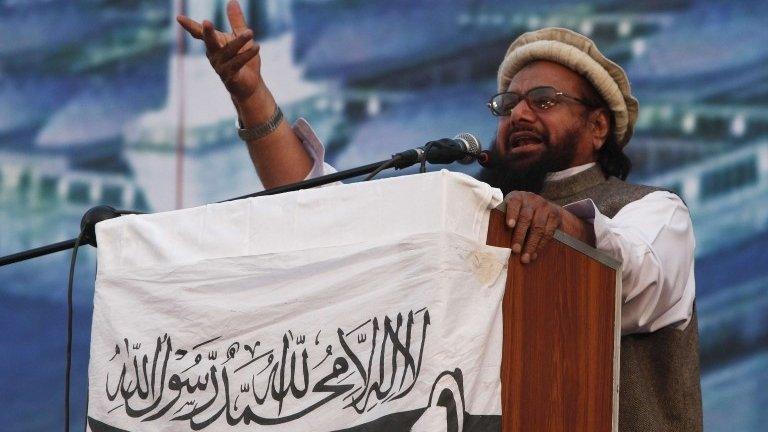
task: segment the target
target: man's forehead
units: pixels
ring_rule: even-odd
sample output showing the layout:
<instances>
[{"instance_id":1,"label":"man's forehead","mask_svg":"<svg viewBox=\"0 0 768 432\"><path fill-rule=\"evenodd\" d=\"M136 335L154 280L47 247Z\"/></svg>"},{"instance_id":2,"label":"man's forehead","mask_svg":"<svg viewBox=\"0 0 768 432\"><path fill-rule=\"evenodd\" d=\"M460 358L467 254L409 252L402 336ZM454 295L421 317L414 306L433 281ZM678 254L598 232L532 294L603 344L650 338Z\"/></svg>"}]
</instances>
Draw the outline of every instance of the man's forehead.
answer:
<instances>
[{"instance_id":1,"label":"man's forehead","mask_svg":"<svg viewBox=\"0 0 768 432\"><path fill-rule=\"evenodd\" d=\"M578 91L584 80L581 76L572 70L560 64L554 62L541 60L530 63L521 69L513 76L506 91L524 92L537 87L546 86L550 86L562 91L574 93Z\"/></svg>"}]
</instances>

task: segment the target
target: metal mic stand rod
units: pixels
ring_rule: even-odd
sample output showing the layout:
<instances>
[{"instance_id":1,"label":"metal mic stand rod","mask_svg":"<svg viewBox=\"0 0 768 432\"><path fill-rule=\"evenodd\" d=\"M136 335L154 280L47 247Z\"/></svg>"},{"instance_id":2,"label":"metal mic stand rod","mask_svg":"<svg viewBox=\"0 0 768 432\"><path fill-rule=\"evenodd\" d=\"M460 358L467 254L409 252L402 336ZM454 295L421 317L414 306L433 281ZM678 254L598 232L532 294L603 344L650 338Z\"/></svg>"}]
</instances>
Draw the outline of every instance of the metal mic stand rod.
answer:
<instances>
[{"instance_id":1,"label":"metal mic stand rod","mask_svg":"<svg viewBox=\"0 0 768 432\"><path fill-rule=\"evenodd\" d=\"M380 166L391 160L385 160L379 162L366 165L299 182L286 185L222 201L220 203L261 196L272 195L315 187L344 180L373 172ZM95 230L95 224L99 222L126 214L135 214L139 212L120 211L108 206L97 206L88 210L84 215L81 222L81 229L85 234L82 242L96 247ZM0 267L22 261L74 248L76 238L68 240L0 257ZM399 168L405 168L404 163L399 163L393 166Z\"/></svg>"},{"instance_id":2,"label":"metal mic stand rod","mask_svg":"<svg viewBox=\"0 0 768 432\"><path fill-rule=\"evenodd\" d=\"M71 239L21 252L16 253L2 257L0 257L0 267L10 264L38 257L73 248L76 241L76 239Z\"/></svg>"},{"instance_id":3,"label":"metal mic stand rod","mask_svg":"<svg viewBox=\"0 0 768 432\"><path fill-rule=\"evenodd\" d=\"M327 184L336 182L370 173L377 169L381 165L391 160L382 161L326 175L290 184L269 189L258 192L221 201L219 203L227 202L254 197L272 195L320 186ZM397 169L403 166L398 164Z\"/></svg>"}]
</instances>

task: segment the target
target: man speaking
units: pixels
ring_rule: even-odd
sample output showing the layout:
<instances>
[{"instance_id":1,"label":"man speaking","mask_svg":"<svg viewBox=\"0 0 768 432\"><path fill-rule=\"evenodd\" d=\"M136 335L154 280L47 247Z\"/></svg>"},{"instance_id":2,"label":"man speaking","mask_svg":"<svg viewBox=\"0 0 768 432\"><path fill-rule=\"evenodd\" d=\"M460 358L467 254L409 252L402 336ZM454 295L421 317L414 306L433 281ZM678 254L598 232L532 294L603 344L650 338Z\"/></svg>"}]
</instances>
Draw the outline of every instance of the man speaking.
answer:
<instances>
[{"instance_id":1,"label":"man speaking","mask_svg":"<svg viewBox=\"0 0 768 432\"><path fill-rule=\"evenodd\" d=\"M703 430L699 379L698 332L694 307L695 290L693 252L695 243L689 211L679 197L667 191L624 182L632 166L623 151L631 137L639 105L631 93L628 78L622 68L602 55L590 39L568 29L549 28L523 34L511 44L498 70L498 92L487 103L498 124L494 150L497 166L480 174L482 179L506 192L507 222L513 231L513 250L524 264L535 259L557 229L601 249L622 262L622 323L619 422L621 431L699 431ZM177 20L194 37L204 41L208 58L231 95L240 118L240 132L264 186L270 188L327 173L333 169L323 162L324 149L307 122L301 119L289 127L261 76L259 51L236 0L226 6L232 34L216 30L210 21L199 23L180 15Z\"/></svg>"}]
</instances>

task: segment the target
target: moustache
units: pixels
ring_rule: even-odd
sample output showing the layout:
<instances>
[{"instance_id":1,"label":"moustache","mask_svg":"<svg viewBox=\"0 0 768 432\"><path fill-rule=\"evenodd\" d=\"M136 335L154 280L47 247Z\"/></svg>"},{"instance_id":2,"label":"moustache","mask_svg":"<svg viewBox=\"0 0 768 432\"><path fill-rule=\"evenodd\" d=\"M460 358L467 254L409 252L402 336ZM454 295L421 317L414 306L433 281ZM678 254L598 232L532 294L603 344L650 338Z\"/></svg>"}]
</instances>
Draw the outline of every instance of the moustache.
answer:
<instances>
[{"instance_id":1,"label":"moustache","mask_svg":"<svg viewBox=\"0 0 768 432\"><path fill-rule=\"evenodd\" d=\"M506 149L512 149L522 142L531 140L538 141L547 146L549 146L549 133L546 131L539 131L532 125L522 123L512 124L508 130L505 142Z\"/></svg>"}]
</instances>

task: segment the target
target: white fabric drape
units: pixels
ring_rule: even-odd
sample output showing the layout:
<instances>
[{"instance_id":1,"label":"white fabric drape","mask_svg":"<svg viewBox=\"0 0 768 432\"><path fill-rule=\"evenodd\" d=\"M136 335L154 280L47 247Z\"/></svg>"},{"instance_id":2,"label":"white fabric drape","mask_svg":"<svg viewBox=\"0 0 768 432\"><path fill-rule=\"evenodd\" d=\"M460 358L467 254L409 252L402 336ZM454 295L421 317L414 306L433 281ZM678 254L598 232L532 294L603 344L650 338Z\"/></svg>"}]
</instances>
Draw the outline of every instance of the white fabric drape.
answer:
<instances>
[{"instance_id":1,"label":"white fabric drape","mask_svg":"<svg viewBox=\"0 0 768 432\"><path fill-rule=\"evenodd\" d=\"M125 217L97 224L98 266L89 372L89 429L99 431L109 426L127 430L177 431L208 430L330 431L368 424L374 430L447 430L449 420L471 416L486 420L500 417L501 305L510 250L485 246L488 212L501 201L500 192L463 175L442 172L357 184L344 185L157 214ZM437 406L441 394L451 395L455 405Z\"/></svg>"}]
</instances>

